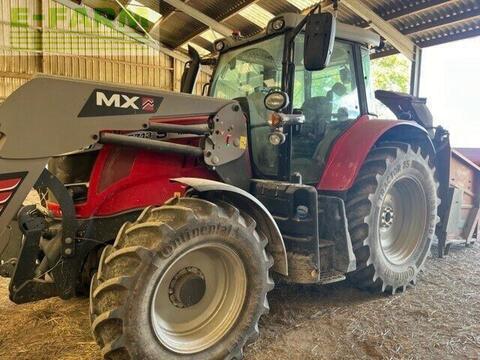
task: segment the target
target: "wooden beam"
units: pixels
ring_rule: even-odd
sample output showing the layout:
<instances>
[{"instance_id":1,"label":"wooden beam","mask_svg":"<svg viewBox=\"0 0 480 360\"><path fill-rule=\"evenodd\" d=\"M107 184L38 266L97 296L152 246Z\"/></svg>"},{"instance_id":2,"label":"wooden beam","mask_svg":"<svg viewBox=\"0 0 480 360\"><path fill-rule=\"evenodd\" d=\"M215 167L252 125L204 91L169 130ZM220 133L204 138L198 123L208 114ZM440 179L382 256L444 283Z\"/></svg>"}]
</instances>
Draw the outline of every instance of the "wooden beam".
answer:
<instances>
[{"instance_id":1,"label":"wooden beam","mask_svg":"<svg viewBox=\"0 0 480 360\"><path fill-rule=\"evenodd\" d=\"M14 78L19 79L30 80L33 76L33 74L23 73L12 72L4 71L0 71L0 78Z\"/></svg>"},{"instance_id":2,"label":"wooden beam","mask_svg":"<svg viewBox=\"0 0 480 360\"><path fill-rule=\"evenodd\" d=\"M469 213L467 220L463 229L463 236L465 239L468 244L472 239L474 233L477 227L479 222L480 210L479 208L472 208Z\"/></svg>"}]
</instances>

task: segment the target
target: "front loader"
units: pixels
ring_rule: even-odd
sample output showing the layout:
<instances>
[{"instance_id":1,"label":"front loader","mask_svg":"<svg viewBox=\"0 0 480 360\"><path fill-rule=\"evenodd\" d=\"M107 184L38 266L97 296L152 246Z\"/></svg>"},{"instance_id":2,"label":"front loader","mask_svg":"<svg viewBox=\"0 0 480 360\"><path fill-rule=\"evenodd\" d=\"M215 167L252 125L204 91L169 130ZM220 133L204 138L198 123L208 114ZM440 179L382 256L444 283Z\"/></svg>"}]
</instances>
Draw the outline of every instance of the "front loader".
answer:
<instances>
[{"instance_id":1,"label":"front loader","mask_svg":"<svg viewBox=\"0 0 480 360\"><path fill-rule=\"evenodd\" d=\"M207 97L40 76L15 91L0 108L0 274L10 278L10 299L19 304L57 296L65 299L89 293L92 331L105 359L240 359L245 344L258 336L258 319L268 311L267 293L274 287L272 272L288 283L323 284L349 279L356 286L374 291L396 292L414 284L428 254L437 227L442 190L449 182L443 171L449 134L425 123L425 113L409 111L404 120L383 120L373 116L369 59L370 49L380 44L380 38L372 32L339 23L328 13L304 15L286 14L274 18L263 33L250 38L233 37L215 42L218 57L207 62L216 65ZM195 55L183 78L182 89L191 90L200 59ZM40 197L34 205L21 205L33 188Z\"/></svg>"}]
</instances>

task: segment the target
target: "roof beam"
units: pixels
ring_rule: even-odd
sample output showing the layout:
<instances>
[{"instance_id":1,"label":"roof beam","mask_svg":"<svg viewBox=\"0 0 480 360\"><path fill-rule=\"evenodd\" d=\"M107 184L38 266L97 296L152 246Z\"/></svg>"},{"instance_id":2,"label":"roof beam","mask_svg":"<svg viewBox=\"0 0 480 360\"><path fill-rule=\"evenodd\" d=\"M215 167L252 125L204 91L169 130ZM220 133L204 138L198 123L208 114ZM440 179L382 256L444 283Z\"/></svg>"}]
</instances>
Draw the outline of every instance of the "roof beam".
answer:
<instances>
[{"instance_id":1,"label":"roof beam","mask_svg":"<svg viewBox=\"0 0 480 360\"><path fill-rule=\"evenodd\" d=\"M361 1L357 0L343 0L340 4L347 7L368 22L372 28L411 61L414 61L415 57L415 44L408 37L404 35L393 26L383 19L370 8Z\"/></svg>"},{"instance_id":2,"label":"roof beam","mask_svg":"<svg viewBox=\"0 0 480 360\"><path fill-rule=\"evenodd\" d=\"M192 17L206 25L210 28L221 34L226 37L232 35L232 30L228 27L221 23L208 16L200 11L185 3L180 0L162 0L173 6L177 9Z\"/></svg>"},{"instance_id":3,"label":"roof beam","mask_svg":"<svg viewBox=\"0 0 480 360\"><path fill-rule=\"evenodd\" d=\"M152 27L150 31L151 35L155 30L161 26L162 22L166 21L167 20L172 16L174 15L177 9L173 9L172 11L169 11L162 16ZM187 4L191 1L189 0L185 0L184 3ZM139 1L143 3L141 0ZM158 0L160 1L162 0Z\"/></svg>"},{"instance_id":4,"label":"roof beam","mask_svg":"<svg viewBox=\"0 0 480 360\"><path fill-rule=\"evenodd\" d=\"M404 16L414 15L426 10L431 10L439 6L456 1L454 0L429 0L421 2L417 2L409 6L398 7L396 8L393 4L392 8L382 11L380 15L383 19L387 20L394 20L400 18Z\"/></svg>"},{"instance_id":5,"label":"roof beam","mask_svg":"<svg viewBox=\"0 0 480 360\"><path fill-rule=\"evenodd\" d=\"M325 11L333 11L333 1L331 0L321 0L320 3L322 12ZM315 4L301 11L302 16L303 15L306 15L310 13L310 11L318 4ZM340 0L339 3L340 5Z\"/></svg>"},{"instance_id":6,"label":"roof beam","mask_svg":"<svg viewBox=\"0 0 480 360\"><path fill-rule=\"evenodd\" d=\"M134 15L127 9L125 5L124 6L120 0L115 0L115 1L121 8L125 14L127 14L128 17L133 20L138 27L138 28L142 30L147 37L153 42L155 42L155 40L150 34L142 25ZM127 3L128 6L132 0L128 0Z\"/></svg>"},{"instance_id":7,"label":"roof beam","mask_svg":"<svg viewBox=\"0 0 480 360\"><path fill-rule=\"evenodd\" d=\"M261 0L245 0L240 4L236 5L229 8L222 14L219 16L218 20L223 22L231 18L236 15L242 9L248 6L256 3L260 1ZM206 30L208 30L208 27L205 27L196 32L192 34L185 40L180 44L177 46L181 46L190 41ZM232 35L232 31L230 33L227 37Z\"/></svg>"},{"instance_id":8,"label":"roof beam","mask_svg":"<svg viewBox=\"0 0 480 360\"><path fill-rule=\"evenodd\" d=\"M99 22L106 26L127 36L133 40L131 41L136 41L172 57L184 62L189 60L189 57L180 52L168 49L158 41L152 41L143 34L136 31L132 28L120 23L116 20L110 20L96 13L94 9L81 4L78 4L70 0L53 0L56 2L67 7L89 18Z\"/></svg>"}]
</instances>

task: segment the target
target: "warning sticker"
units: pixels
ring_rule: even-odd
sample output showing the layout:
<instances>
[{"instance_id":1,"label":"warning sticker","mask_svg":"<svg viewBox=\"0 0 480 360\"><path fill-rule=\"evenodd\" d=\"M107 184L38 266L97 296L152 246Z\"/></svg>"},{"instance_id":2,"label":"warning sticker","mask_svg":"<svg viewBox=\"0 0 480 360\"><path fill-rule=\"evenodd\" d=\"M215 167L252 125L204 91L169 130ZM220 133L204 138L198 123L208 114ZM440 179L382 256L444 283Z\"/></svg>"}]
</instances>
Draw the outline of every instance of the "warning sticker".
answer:
<instances>
[{"instance_id":1,"label":"warning sticker","mask_svg":"<svg viewBox=\"0 0 480 360\"><path fill-rule=\"evenodd\" d=\"M247 137L243 136L240 137L240 141L239 148L243 150L245 150L246 149L248 144Z\"/></svg>"}]
</instances>

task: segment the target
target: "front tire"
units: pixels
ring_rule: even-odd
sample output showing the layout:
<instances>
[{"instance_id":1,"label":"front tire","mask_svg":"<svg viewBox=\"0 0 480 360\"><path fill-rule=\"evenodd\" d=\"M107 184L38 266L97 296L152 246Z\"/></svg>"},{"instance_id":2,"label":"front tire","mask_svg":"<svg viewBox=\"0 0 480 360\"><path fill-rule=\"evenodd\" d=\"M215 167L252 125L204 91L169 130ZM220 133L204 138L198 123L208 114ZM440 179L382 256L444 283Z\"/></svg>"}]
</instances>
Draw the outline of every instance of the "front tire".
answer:
<instances>
[{"instance_id":1,"label":"front tire","mask_svg":"<svg viewBox=\"0 0 480 360\"><path fill-rule=\"evenodd\" d=\"M255 221L228 203L222 202L215 203L195 198L180 198L171 201L162 207L145 210L136 222L122 227L113 246L108 246L103 252L98 273L92 280L90 309L94 336L101 348L105 359L241 359L244 345L258 336L258 319L268 311L267 292L273 288L273 282L268 274L273 262L265 251L266 239L255 230Z\"/></svg>"},{"instance_id":2,"label":"front tire","mask_svg":"<svg viewBox=\"0 0 480 360\"><path fill-rule=\"evenodd\" d=\"M405 290L408 285L415 284L419 272L422 268L429 253L438 219L437 208L440 202L437 195L438 184L435 178L435 171L427 155L423 155L420 148L413 149L411 145L399 143L386 143L372 150L365 161L354 185L348 194L346 206L350 233L354 250L357 260L357 270L349 275L349 279L358 287L373 290L390 291L394 293L399 289Z\"/></svg>"}]
</instances>

